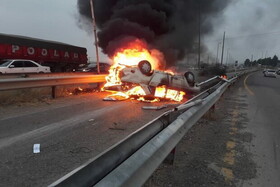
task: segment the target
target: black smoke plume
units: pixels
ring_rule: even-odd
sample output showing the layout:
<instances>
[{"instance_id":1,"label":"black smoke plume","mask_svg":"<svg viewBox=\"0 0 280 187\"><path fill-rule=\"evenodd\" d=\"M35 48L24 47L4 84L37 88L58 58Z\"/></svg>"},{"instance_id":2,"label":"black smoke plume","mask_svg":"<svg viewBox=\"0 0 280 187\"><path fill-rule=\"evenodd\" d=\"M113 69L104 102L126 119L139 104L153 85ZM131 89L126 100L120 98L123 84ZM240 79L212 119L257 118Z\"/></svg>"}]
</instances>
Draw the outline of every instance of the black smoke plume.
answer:
<instances>
[{"instance_id":1,"label":"black smoke plume","mask_svg":"<svg viewBox=\"0 0 280 187\"><path fill-rule=\"evenodd\" d=\"M96 20L99 30L98 35L99 45L102 49L109 57L113 55L117 48L121 46L126 37L131 38L136 38L141 39L148 43L150 47L160 50L163 53L168 66L172 66L179 60L183 59L186 53L191 53L197 50L198 32L199 34L199 18L200 16L201 36L211 33L213 30L212 20L220 14L230 2L230 0L94 0L94 7ZM80 15L80 19L87 19L91 21L90 0L78 0L78 8ZM111 49L113 45L115 48Z\"/></svg>"}]
</instances>

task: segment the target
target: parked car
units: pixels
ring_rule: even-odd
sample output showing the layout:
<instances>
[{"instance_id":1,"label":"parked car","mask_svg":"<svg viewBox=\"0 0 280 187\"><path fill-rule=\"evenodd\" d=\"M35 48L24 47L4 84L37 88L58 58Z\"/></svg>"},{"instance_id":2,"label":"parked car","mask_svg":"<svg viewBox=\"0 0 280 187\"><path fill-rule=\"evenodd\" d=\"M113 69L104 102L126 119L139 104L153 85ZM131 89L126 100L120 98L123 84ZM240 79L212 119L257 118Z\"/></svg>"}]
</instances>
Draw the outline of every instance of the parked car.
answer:
<instances>
[{"instance_id":1,"label":"parked car","mask_svg":"<svg viewBox=\"0 0 280 187\"><path fill-rule=\"evenodd\" d=\"M86 66L78 69L77 72L92 72L97 73L97 65L95 64L90 64ZM99 64L100 68L100 73L109 73L109 68L110 70L111 65L107 63L101 63Z\"/></svg>"},{"instance_id":2,"label":"parked car","mask_svg":"<svg viewBox=\"0 0 280 187\"><path fill-rule=\"evenodd\" d=\"M271 77L276 78L276 71L274 70L267 70L263 72L265 78L266 77Z\"/></svg>"},{"instance_id":3,"label":"parked car","mask_svg":"<svg viewBox=\"0 0 280 187\"><path fill-rule=\"evenodd\" d=\"M41 66L41 65L31 60L15 59L11 59L13 60L5 60L1 61L0 66L0 74L19 73L50 73L50 67L45 66Z\"/></svg>"}]
</instances>

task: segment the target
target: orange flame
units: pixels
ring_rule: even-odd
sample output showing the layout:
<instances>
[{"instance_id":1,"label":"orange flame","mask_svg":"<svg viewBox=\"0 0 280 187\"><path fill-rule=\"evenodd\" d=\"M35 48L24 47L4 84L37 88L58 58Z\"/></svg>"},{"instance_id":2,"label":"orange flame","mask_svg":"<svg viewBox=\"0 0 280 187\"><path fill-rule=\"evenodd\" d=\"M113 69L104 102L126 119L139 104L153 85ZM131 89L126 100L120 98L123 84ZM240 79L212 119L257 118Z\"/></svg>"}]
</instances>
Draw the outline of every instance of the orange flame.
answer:
<instances>
[{"instance_id":1,"label":"orange flame","mask_svg":"<svg viewBox=\"0 0 280 187\"><path fill-rule=\"evenodd\" d=\"M127 47L125 48L120 49L119 51L115 53L114 58L113 56L114 65L118 65L123 66L121 65L128 66L137 66L140 61L144 60L148 60L151 64L153 69L158 69L160 65L160 59L157 58L153 56L152 55L153 51L155 54L156 50L151 50L150 52L147 48L147 44L142 41L137 39L133 42L129 43Z\"/></svg>"},{"instance_id":2,"label":"orange flame","mask_svg":"<svg viewBox=\"0 0 280 187\"><path fill-rule=\"evenodd\" d=\"M227 79L227 77L228 76L224 75L219 76L224 79Z\"/></svg>"},{"instance_id":3,"label":"orange flame","mask_svg":"<svg viewBox=\"0 0 280 187\"><path fill-rule=\"evenodd\" d=\"M105 87L117 85L121 85L122 83L119 77L119 74L121 70L127 66L137 66L139 62L143 60L147 60L151 63L152 69L158 69L160 66L160 62L162 62L163 56L159 51L154 49L149 51L147 48L147 44L144 42L138 39L137 38L134 42L130 42L125 48L122 48L117 51L113 57L113 61L114 63L111 67L109 71L109 75L106 78L106 84L103 86Z\"/></svg>"},{"instance_id":4,"label":"orange flame","mask_svg":"<svg viewBox=\"0 0 280 187\"><path fill-rule=\"evenodd\" d=\"M185 92L181 91L174 90L170 89L167 89L166 86L161 86L156 88L155 97L164 98L176 101L180 102L179 101L183 100L183 98L185 94Z\"/></svg>"},{"instance_id":5,"label":"orange flame","mask_svg":"<svg viewBox=\"0 0 280 187\"><path fill-rule=\"evenodd\" d=\"M119 77L120 71L124 68L128 66L137 66L140 61L145 60L149 61L151 63L152 69L160 69L164 58L160 51L154 49L148 50L147 44L142 41L138 39L130 43L125 47L118 50L113 57L113 61L114 63L109 70L109 74L106 78L106 83L103 87L116 86L121 86L122 83ZM172 100L177 101L181 101L186 93L179 91L168 89L164 86L156 88L155 96L154 94L155 99L148 102L155 102L160 100L157 98L163 98ZM139 101L145 101L144 96L146 95L144 91L141 86L137 86L132 88L127 91L122 92L118 92L111 96L117 96L122 97L126 99L132 96L137 96ZM168 73L174 74L170 70Z\"/></svg>"}]
</instances>

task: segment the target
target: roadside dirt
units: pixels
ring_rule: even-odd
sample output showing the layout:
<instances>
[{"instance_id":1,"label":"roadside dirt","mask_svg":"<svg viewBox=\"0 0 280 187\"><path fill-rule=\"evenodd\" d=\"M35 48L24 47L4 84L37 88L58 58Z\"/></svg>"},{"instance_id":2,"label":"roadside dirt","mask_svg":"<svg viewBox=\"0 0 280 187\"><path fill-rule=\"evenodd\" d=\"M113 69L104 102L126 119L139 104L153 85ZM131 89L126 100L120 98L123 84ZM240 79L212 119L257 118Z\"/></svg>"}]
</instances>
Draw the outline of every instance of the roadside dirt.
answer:
<instances>
[{"instance_id":1,"label":"roadside dirt","mask_svg":"<svg viewBox=\"0 0 280 187\"><path fill-rule=\"evenodd\" d=\"M248 121L246 110L248 106L246 98L246 95L239 94L238 87L233 87L225 93L218 103L215 106L215 110L205 115L183 138L176 148L174 164L172 165L164 163L157 169L150 179L146 182L145 186L160 187L165 186L169 187L174 186L239 186L244 181L256 177L256 165L252 159L252 154L246 150L246 143L250 143L252 141L253 135L243 130Z\"/></svg>"}]
</instances>

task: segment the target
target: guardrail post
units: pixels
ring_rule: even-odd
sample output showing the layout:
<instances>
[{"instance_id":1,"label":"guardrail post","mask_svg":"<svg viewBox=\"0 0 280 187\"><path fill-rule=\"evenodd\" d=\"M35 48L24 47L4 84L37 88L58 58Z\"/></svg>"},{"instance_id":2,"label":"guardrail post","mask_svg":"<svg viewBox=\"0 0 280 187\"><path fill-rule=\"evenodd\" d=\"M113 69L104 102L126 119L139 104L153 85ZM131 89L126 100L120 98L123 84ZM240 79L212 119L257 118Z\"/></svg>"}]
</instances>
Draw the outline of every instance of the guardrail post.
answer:
<instances>
[{"instance_id":1,"label":"guardrail post","mask_svg":"<svg viewBox=\"0 0 280 187\"><path fill-rule=\"evenodd\" d=\"M214 115L215 109L216 108L215 104L208 110L209 111L204 114L204 118L209 119L209 120L214 119Z\"/></svg>"},{"instance_id":2,"label":"guardrail post","mask_svg":"<svg viewBox=\"0 0 280 187\"><path fill-rule=\"evenodd\" d=\"M216 107L215 103L210 109L211 112L214 112L216 108Z\"/></svg>"},{"instance_id":3,"label":"guardrail post","mask_svg":"<svg viewBox=\"0 0 280 187\"><path fill-rule=\"evenodd\" d=\"M166 164L173 165L175 160L176 147L172 149L172 150L166 158L165 157L164 163Z\"/></svg>"},{"instance_id":4,"label":"guardrail post","mask_svg":"<svg viewBox=\"0 0 280 187\"><path fill-rule=\"evenodd\" d=\"M56 97L56 86L52 86L52 98L55 99Z\"/></svg>"}]
</instances>

